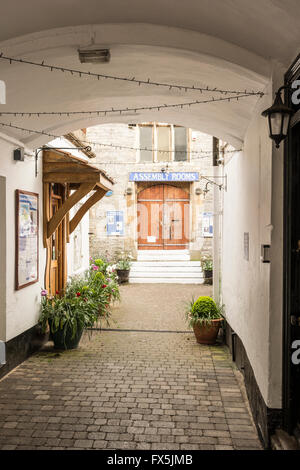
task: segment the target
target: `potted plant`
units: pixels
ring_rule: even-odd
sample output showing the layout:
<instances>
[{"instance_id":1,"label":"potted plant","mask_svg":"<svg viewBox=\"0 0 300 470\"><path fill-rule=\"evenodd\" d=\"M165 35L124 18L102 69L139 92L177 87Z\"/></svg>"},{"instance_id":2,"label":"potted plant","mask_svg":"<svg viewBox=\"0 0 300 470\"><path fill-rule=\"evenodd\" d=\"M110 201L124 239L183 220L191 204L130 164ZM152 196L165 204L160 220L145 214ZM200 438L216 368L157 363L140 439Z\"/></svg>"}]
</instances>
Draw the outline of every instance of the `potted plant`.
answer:
<instances>
[{"instance_id":1,"label":"potted plant","mask_svg":"<svg viewBox=\"0 0 300 470\"><path fill-rule=\"evenodd\" d=\"M51 337L54 343L55 349L72 349L77 348L84 329L91 327L97 321L98 315L98 306L94 299L85 297L78 291L75 295L69 294L60 295L58 294L52 297L48 296L47 291L43 290L41 294L42 296L42 303L41 314L39 322L44 332L49 328Z\"/></svg>"},{"instance_id":2,"label":"potted plant","mask_svg":"<svg viewBox=\"0 0 300 470\"><path fill-rule=\"evenodd\" d=\"M123 283L128 282L130 270L132 263L132 259L133 259L132 255L126 252L121 252L119 256L118 257L116 265L116 271L118 276L118 280L120 284Z\"/></svg>"},{"instance_id":3,"label":"potted plant","mask_svg":"<svg viewBox=\"0 0 300 470\"><path fill-rule=\"evenodd\" d=\"M190 302L186 311L186 318L189 326L193 328L197 342L201 344L215 344L221 324L223 320L223 313L224 307L217 305L211 297L205 296L201 296L195 302L194 299Z\"/></svg>"},{"instance_id":4,"label":"potted plant","mask_svg":"<svg viewBox=\"0 0 300 470\"><path fill-rule=\"evenodd\" d=\"M204 273L205 283L208 284L212 285L213 281L213 261L211 257L204 256L201 260L202 269Z\"/></svg>"}]
</instances>

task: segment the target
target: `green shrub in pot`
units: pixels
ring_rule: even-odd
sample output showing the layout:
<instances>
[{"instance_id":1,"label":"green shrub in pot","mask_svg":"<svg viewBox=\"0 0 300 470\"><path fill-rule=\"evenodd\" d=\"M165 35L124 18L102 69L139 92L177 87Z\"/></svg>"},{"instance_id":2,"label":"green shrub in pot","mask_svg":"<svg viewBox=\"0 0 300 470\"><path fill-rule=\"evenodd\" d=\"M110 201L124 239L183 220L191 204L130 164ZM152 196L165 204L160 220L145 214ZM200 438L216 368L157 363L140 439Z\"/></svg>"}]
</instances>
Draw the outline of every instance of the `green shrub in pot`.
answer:
<instances>
[{"instance_id":1,"label":"green shrub in pot","mask_svg":"<svg viewBox=\"0 0 300 470\"><path fill-rule=\"evenodd\" d=\"M216 340L223 317L224 306L217 305L211 297L205 296L201 296L196 301L192 300L189 304L186 310L186 319L189 326L194 329L194 331L197 341L202 344L214 344Z\"/></svg>"},{"instance_id":2,"label":"green shrub in pot","mask_svg":"<svg viewBox=\"0 0 300 470\"><path fill-rule=\"evenodd\" d=\"M54 342L55 347L59 349L72 349L77 347L84 329L92 327L97 320L98 316L98 305L93 299L82 296L79 290L74 296L60 295L57 294L50 298L44 290L42 292L42 299L41 314L39 320L43 332L45 332L49 326L51 336Z\"/></svg>"}]
</instances>

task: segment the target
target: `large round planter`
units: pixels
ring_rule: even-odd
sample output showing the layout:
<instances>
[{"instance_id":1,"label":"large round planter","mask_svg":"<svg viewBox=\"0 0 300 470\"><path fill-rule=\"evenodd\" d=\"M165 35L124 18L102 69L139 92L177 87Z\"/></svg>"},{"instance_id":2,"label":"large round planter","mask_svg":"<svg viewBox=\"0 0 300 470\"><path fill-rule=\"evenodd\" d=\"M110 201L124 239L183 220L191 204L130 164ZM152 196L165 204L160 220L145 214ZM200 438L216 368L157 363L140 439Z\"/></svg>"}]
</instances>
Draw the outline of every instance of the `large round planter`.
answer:
<instances>
[{"instance_id":1,"label":"large round planter","mask_svg":"<svg viewBox=\"0 0 300 470\"><path fill-rule=\"evenodd\" d=\"M211 325L201 325L195 324L193 327L195 336L198 343L201 344L211 345L216 343L216 340L218 335L219 329L221 325L222 319L214 319L216 320L211 320Z\"/></svg>"},{"instance_id":2,"label":"large round planter","mask_svg":"<svg viewBox=\"0 0 300 470\"><path fill-rule=\"evenodd\" d=\"M67 329L65 337L63 330L59 330L54 333L51 333L51 339L53 340L55 349L67 350L70 349L75 349L78 347L83 331L83 329L77 331L74 337L72 337L72 333L71 329Z\"/></svg>"},{"instance_id":3,"label":"large round planter","mask_svg":"<svg viewBox=\"0 0 300 470\"><path fill-rule=\"evenodd\" d=\"M129 274L130 270L116 269L116 270L118 277L118 283L120 284L128 282L129 276Z\"/></svg>"},{"instance_id":4,"label":"large round planter","mask_svg":"<svg viewBox=\"0 0 300 470\"><path fill-rule=\"evenodd\" d=\"M208 284L212 285L213 281L213 270L204 270L204 273L205 283Z\"/></svg>"}]
</instances>

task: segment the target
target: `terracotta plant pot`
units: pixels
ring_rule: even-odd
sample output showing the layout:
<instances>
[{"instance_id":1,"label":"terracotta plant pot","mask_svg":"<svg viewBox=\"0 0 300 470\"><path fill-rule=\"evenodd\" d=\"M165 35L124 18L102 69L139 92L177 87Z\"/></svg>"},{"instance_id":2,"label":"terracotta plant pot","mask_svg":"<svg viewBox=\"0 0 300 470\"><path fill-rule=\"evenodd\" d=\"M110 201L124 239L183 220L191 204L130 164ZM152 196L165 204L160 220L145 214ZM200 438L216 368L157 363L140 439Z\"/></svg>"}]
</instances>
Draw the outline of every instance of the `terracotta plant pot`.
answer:
<instances>
[{"instance_id":1,"label":"terracotta plant pot","mask_svg":"<svg viewBox=\"0 0 300 470\"><path fill-rule=\"evenodd\" d=\"M211 345L216 343L216 340L218 335L219 329L221 325L222 319L214 319L216 320L211 320L211 325L202 325L196 324L193 326L194 332L196 339L199 344L204 344Z\"/></svg>"},{"instance_id":2,"label":"terracotta plant pot","mask_svg":"<svg viewBox=\"0 0 300 470\"><path fill-rule=\"evenodd\" d=\"M128 282L129 276L129 274L130 270L119 269L115 270L117 271L118 279L118 283L120 284Z\"/></svg>"}]
</instances>

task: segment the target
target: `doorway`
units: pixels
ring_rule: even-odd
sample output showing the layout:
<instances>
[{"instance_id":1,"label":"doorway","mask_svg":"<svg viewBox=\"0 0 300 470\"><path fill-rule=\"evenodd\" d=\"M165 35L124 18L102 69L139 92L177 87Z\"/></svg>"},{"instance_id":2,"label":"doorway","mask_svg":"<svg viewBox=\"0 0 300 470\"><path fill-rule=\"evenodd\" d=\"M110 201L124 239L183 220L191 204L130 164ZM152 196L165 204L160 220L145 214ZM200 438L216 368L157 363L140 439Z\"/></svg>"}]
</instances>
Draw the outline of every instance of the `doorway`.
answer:
<instances>
[{"instance_id":1,"label":"doorway","mask_svg":"<svg viewBox=\"0 0 300 470\"><path fill-rule=\"evenodd\" d=\"M66 274L66 229L65 218L59 225L48 241L47 248L46 286L47 289L50 295L54 295L58 292L60 292L65 288ZM65 189L63 185L57 184L51 184L49 187L50 194L49 201L50 217L52 217L59 209L62 205L64 200Z\"/></svg>"},{"instance_id":2,"label":"doorway","mask_svg":"<svg viewBox=\"0 0 300 470\"><path fill-rule=\"evenodd\" d=\"M138 195L137 214L138 250L175 250L187 249L189 245L189 222L190 196L188 191L180 187L166 184L154 185L140 191Z\"/></svg>"}]
</instances>

